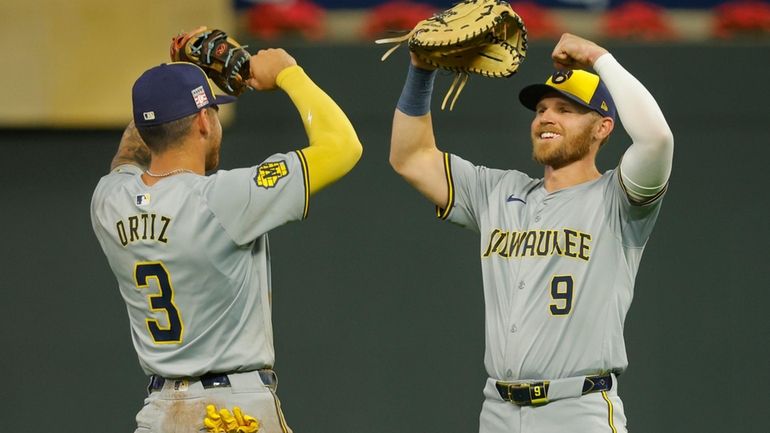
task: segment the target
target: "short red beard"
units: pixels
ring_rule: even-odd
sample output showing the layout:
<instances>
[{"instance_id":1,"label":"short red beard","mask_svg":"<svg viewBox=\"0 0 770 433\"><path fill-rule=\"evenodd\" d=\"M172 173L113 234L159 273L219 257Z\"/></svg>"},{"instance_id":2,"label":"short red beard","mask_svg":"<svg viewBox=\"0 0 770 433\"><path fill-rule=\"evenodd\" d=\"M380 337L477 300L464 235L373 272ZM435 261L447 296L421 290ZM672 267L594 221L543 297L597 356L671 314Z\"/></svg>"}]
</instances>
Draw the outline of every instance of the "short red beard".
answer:
<instances>
[{"instance_id":1,"label":"short red beard","mask_svg":"<svg viewBox=\"0 0 770 433\"><path fill-rule=\"evenodd\" d=\"M592 132L590 128L586 128L580 135L571 139L563 138L564 142L559 147L546 151L543 146L540 147L536 146L533 138L533 149L532 156L535 161L541 164L557 169L564 167L576 161L583 159L590 151Z\"/></svg>"}]
</instances>

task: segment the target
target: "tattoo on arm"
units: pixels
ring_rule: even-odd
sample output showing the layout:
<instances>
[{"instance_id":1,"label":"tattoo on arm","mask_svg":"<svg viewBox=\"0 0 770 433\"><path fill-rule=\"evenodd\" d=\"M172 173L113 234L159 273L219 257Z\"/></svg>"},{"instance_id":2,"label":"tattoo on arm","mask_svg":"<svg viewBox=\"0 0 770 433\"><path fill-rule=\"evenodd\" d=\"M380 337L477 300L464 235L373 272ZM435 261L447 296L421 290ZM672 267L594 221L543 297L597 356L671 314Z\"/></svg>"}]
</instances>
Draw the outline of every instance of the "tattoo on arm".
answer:
<instances>
[{"instance_id":1,"label":"tattoo on arm","mask_svg":"<svg viewBox=\"0 0 770 433\"><path fill-rule=\"evenodd\" d=\"M124 132L118 150L112 161L110 171L122 164L132 164L144 169L148 168L151 158L151 154L149 149L140 136L135 126L133 121L131 121Z\"/></svg>"}]
</instances>

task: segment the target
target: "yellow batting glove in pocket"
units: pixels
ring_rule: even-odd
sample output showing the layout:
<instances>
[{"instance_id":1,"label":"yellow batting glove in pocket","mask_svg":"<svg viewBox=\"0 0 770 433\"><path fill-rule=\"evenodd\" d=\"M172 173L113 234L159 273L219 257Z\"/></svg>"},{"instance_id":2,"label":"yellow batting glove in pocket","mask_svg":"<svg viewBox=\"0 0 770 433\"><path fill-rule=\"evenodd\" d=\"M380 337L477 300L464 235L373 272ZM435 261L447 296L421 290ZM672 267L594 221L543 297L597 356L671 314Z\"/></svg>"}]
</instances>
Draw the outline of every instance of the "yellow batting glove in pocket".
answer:
<instances>
[{"instance_id":1,"label":"yellow batting glove in pocket","mask_svg":"<svg viewBox=\"0 0 770 433\"><path fill-rule=\"evenodd\" d=\"M239 407L234 407L232 414L228 409L224 408L218 411L215 405L207 405L206 410L206 416L203 422L207 430L212 433L254 433L258 431L260 426L259 421L254 417L244 414Z\"/></svg>"},{"instance_id":2,"label":"yellow batting glove in pocket","mask_svg":"<svg viewBox=\"0 0 770 433\"><path fill-rule=\"evenodd\" d=\"M234 407L233 410L235 416L238 422L239 426L237 433L253 433L258 431L260 426L258 420L248 415L243 414L239 407Z\"/></svg>"},{"instance_id":3,"label":"yellow batting glove in pocket","mask_svg":"<svg viewBox=\"0 0 770 433\"><path fill-rule=\"evenodd\" d=\"M221 418L214 405L206 405L206 415L204 419L204 425L209 432L214 433L226 433L226 430L224 429L223 422Z\"/></svg>"}]
</instances>

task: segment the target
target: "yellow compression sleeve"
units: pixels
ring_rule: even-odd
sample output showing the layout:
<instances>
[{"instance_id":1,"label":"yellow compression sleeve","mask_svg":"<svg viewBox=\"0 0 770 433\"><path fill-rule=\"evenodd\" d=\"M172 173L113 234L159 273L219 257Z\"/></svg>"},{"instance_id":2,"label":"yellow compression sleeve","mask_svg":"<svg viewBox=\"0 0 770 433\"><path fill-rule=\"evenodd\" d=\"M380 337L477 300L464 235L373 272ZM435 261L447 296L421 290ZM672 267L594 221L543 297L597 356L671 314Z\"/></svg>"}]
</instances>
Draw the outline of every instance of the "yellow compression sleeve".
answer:
<instances>
[{"instance_id":1,"label":"yellow compression sleeve","mask_svg":"<svg viewBox=\"0 0 770 433\"><path fill-rule=\"evenodd\" d=\"M291 66L280 72L276 79L276 84L287 93L299 112L309 140L309 146L300 151L304 156L307 163L309 182L309 193L312 194L334 182L350 171L360 158L362 151L362 146L351 123L345 114L335 102L309 78L300 66Z\"/></svg>"}]
</instances>

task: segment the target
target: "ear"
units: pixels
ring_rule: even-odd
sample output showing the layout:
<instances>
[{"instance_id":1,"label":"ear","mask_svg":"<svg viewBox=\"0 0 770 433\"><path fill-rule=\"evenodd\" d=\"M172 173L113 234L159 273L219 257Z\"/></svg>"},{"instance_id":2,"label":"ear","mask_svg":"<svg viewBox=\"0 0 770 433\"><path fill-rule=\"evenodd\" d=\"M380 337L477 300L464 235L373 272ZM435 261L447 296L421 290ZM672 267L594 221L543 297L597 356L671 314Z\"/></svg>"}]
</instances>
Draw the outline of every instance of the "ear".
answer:
<instances>
[{"instance_id":1,"label":"ear","mask_svg":"<svg viewBox=\"0 0 770 433\"><path fill-rule=\"evenodd\" d=\"M194 124L197 128L201 136L207 137L210 133L212 128L212 124L207 109L203 108L197 113L196 118Z\"/></svg>"},{"instance_id":2,"label":"ear","mask_svg":"<svg viewBox=\"0 0 770 433\"><path fill-rule=\"evenodd\" d=\"M597 128L595 132L595 136L600 142L603 141L610 135L614 128L614 120L610 117L602 117L597 124Z\"/></svg>"}]
</instances>

